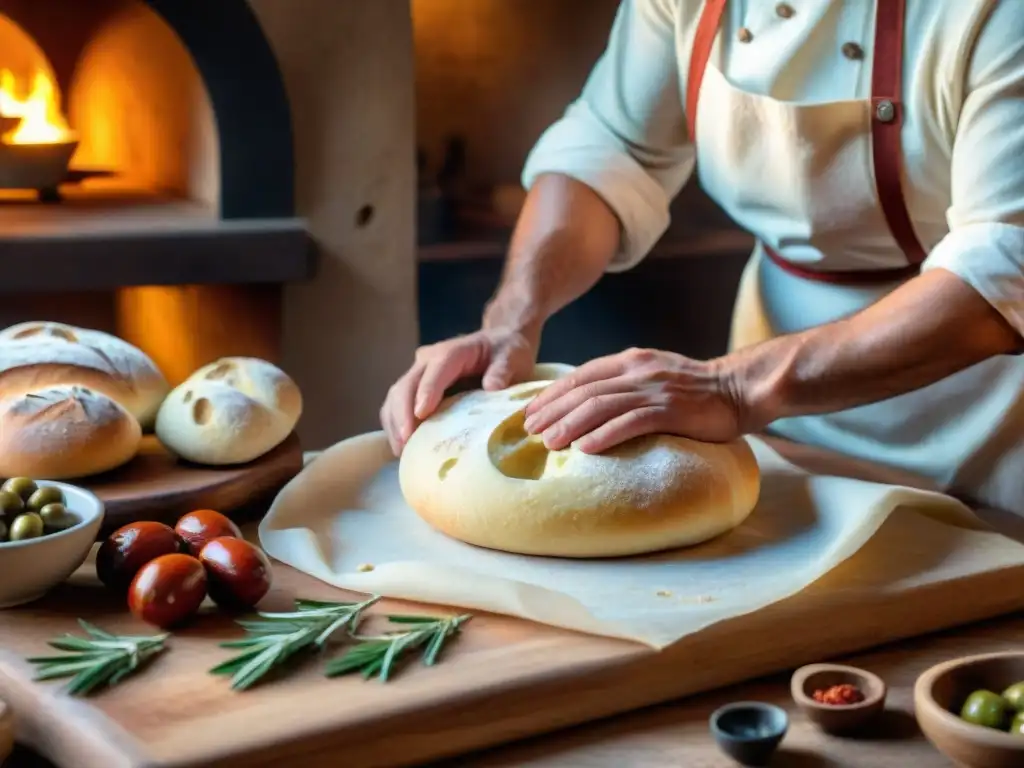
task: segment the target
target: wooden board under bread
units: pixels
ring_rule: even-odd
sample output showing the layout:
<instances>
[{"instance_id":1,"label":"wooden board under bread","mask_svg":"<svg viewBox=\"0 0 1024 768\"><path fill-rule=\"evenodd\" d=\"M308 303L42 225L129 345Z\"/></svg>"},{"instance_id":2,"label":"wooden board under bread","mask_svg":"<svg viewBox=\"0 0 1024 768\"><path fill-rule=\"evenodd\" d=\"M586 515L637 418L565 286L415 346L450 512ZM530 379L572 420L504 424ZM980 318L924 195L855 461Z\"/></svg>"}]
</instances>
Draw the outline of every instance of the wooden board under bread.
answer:
<instances>
[{"instance_id":1,"label":"wooden board under bread","mask_svg":"<svg viewBox=\"0 0 1024 768\"><path fill-rule=\"evenodd\" d=\"M100 535L104 536L124 524L138 520L156 520L172 524L182 515L194 509L213 508L239 520L249 516L247 508L274 494L303 469L303 455L298 436L294 433L276 448L248 464L223 467L200 466L173 457L152 434L145 436L138 454L131 462L113 471L75 482L97 494L105 502L106 514ZM265 504L257 511L265 511Z\"/></svg>"},{"instance_id":2,"label":"wooden board under bread","mask_svg":"<svg viewBox=\"0 0 1024 768\"><path fill-rule=\"evenodd\" d=\"M293 675L244 693L232 693L224 680L205 673L228 653L216 643L237 634L230 620L213 612L173 638L171 649L142 675L87 702L61 695L59 684L36 684L24 657L45 650L46 639L75 628L75 618L85 616L112 632L137 633L146 630L125 614L121 602L97 587L90 564L42 602L0 613L0 694L17 712L20 736L63 768L177 768L205 766L232 768L292 765L312 768L409 765L568 726L892 641L1024 608L1024 565L992 570L983 535L933 523L923 528L916 514L895 514L855 556L798 595L758 612L715 625L660 653L628 643L578 635L503 617L477 615L435 668L412 667L387 685L359 679L325 679L316 660L300 666ZM344 594L280 564L267 608L283 608L293 596L338 600ZM901 557L910 537L919 544L924 536L927 554L910 560ZM429 610L392 604L380 610Z\"/></svg>"}]
</instances>

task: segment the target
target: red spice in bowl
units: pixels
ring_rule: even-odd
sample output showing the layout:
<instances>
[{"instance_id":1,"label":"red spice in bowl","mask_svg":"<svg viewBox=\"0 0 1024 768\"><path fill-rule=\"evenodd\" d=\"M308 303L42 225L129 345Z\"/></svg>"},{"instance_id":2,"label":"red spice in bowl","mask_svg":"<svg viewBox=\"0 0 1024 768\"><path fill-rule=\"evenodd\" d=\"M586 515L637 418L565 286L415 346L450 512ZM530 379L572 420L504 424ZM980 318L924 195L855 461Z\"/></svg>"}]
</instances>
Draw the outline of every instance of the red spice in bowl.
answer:
<instances>
[{"instance_id":1,"label":"red spice in bowl","mask_svg":"<svg viewBox=\"0 0 1024 768\"><path fill-rule=\"evenodd\" d=\"M822 689L818 689L813 692L813 698L816 702L827 705L836 706L845 706L859 703L864 701L865 697L858 687L852 684L838 684Z\"/></svg>"},{"instance_id":2,"label":"red spice in bowl","mask_svg":"<svg viewBox=\"0 0 1024 768\"><path fill-rule=\"evenodd\" d=\"M823 730L835 734L849 733L867 727L884 709L887 690L884 680L869 671L848 666L832 664L811 664L797 670L791 680L791 695L806 717Z\"/></svg>"}]
</instances>

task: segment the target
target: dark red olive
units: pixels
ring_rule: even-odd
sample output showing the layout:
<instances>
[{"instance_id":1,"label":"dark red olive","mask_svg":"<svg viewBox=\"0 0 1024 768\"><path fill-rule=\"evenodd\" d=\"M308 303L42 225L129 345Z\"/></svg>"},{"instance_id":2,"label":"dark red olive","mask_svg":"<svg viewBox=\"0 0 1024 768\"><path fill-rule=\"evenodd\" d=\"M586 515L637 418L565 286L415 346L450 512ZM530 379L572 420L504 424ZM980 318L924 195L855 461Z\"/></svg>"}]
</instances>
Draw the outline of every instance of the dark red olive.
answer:
<instances>
[{"instance_id":1,"label":"dark red olive","mask_svg":"<svg viewBox=\"0 0 1024 768\"><path fill-rule=\"evenodd\" d=\"M128 607L135 617L149 624L165 629L180 625L196 614L206 596L207 578L203 565L195 558L189 555L177 553L161 556L147 563L136 575L131 584L128 595Z\"/></svg>"},{"instance_id":2,"label":"dark red olive","mask_svg":"<svg viewBox=\"0 0 1024 768\"><path fill-rule=\"evenodd\" d=\"M110 588L122 592L127 590L138 571L150 561L160 556L184 551L184 543L170 526L154 521L141 521L125 525L113 533L101 545L96 556L96 570L98 578Z\"/></svg>"},{"instance_id":3,"label":"dark red olive","mask_svg":"<svg viewBox=\"0 0 1024 768\"><path fill-rule=\"evenodd\" d=\"M238 526L223 514L211 509L201 509L188 513L179 519L175 527L175 532L188 544L188 550L197 557L205 545L213 539L226 536L241 538L242 534Z\"/></svg>"},{"instance_id":4,"label":"dark red olive","mask_svg":"<svg viewBox=\"0 0 1024 768\"><path fill-rule=\"evenodd\" d=\"M200 559L207 572L210 597L221 607L231 609L245 609L253 607L266 595L272 583L272 567L268 558L259 548L240 538L222 537L208 542L200 554Z\"/></svg>"}]
</instances>

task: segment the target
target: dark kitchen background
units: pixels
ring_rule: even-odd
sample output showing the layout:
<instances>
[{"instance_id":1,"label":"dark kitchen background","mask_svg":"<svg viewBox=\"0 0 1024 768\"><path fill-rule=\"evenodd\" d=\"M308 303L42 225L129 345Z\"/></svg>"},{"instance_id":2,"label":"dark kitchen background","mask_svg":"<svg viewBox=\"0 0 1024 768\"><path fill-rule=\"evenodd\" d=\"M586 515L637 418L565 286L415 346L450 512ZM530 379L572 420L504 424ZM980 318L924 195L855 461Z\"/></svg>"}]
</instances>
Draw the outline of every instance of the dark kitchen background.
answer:
<instances>
[{"instance_id":1,"label":"dark kitchen background","mask_svg":"<svg viewBox=\"0 0 1024 768\"><path fill-rule=\"evenodd\" d=\"M542 2L499 0L413 0L418 160L418 263L420 338L427 343L478 328L482 308L496 287L508 238L524 194L518 182L524 161L534 142L576 96L605 45L619 0L546 0ZM752 242L691 182L673 204L673 224L649 258L631 272L605 276L591 293L559 314L547 327L541 355L543 360L576 363L631 346L654 346L705 358L725 351L735 289Z\"/></svg>"}]
</instances>

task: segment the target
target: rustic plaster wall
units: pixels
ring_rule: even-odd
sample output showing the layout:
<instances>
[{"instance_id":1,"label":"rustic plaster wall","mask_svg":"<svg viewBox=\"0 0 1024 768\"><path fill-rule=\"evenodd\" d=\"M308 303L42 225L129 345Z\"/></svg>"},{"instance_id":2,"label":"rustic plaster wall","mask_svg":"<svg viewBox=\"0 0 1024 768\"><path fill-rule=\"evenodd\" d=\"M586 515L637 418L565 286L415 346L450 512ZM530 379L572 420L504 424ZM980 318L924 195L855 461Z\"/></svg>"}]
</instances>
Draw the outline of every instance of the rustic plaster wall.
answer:
<instances>
[{"instance_id":1,"label":"rustic plaster wall","mask_svg":"<svg viewBox=\"0 0 1024 768\"><path fill-rule=\"evenodd\" d=\"M460 134L466 138L468 149L467 181L472 185L518 182L523 160L538 137L578 93L586 77L605 46L619 0L412 0L416 54L417 138L436 170L447 135Z\"/></svg>"},{"instance_id":2,"label":"rustic plaster wall","mask_svg":"<svg viewBox=\"0 0 1024 768\"><path fill-rule=\"evenodd\" d=\"M308 219L321 256L320 273L312 283L286 287L284 305L283 364L304 389L306 412L299 431L307 448L323 448L351 434L377 428L378 408L392 380L408 365L416 343L414 171L415 128L412 27L408 0L251 0L283 70L295 122L298 214Z\"/></svg>"}]
</instances>

